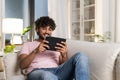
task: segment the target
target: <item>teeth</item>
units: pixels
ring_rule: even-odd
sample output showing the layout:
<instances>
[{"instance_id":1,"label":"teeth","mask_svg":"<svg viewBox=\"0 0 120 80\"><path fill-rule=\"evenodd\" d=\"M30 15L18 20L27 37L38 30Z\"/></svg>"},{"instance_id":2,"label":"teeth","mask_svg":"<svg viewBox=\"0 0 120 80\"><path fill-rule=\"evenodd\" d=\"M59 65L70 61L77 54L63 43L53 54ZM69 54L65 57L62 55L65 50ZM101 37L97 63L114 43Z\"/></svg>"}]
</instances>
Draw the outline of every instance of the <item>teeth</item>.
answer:
<instances>
[{"instance_id":1,"label":"teeth","mask_svg":"<svg viewBox=\"0 0 120 80\"><path fill-rule=\"evenodd\" d=\"M48 37L50 35L45 35L45 37Z\"/></svg>"},{"instance_id":2,"label":"teeth","mask_svg":"<svg viewBox=\"0 0 120 80\"><path fill-rule=\"evenodd\" d=\"M51 36L49 35L45 35L45 38Z\"/></svg>"}]
</instances>

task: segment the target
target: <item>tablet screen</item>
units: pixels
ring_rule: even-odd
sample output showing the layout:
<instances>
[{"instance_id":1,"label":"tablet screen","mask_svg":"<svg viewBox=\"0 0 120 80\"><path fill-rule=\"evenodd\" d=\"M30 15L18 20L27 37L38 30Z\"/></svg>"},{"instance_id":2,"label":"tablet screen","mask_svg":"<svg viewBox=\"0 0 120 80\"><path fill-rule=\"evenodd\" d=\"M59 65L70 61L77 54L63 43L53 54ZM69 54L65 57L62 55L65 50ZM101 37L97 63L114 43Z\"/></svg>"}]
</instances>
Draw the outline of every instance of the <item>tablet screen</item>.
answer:
<instances>
[{"instance_id":1,"label":"tablet screen","mask_svg":"<svg viewBox=\"0 0 120 80\"><path fill-rule=\"evenodd\" d=\"M55 51L56 49L55 50L56 43L61 43L61 41L66 42L66 39L57 37L46 37L46 40L50 42L48 44L50 48L47 50L51 50Z\"/></svg>"}]
</instances>

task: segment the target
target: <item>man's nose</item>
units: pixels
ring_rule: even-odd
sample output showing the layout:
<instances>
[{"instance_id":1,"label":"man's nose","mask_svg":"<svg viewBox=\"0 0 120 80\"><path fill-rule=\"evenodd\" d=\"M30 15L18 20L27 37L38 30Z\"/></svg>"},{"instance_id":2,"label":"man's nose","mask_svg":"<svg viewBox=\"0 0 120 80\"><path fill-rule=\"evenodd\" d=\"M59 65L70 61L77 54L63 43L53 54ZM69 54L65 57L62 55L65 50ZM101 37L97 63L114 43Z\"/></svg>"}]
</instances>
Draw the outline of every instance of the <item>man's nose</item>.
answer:
<instances>
[{"instance_id":1,"label":"man's nose","mask_svg":"<svg viewBox=\"0 0 120 80\"><path fill-rule=\"evenodd\" d=\"M50 30L46 29L46 33L49 33L49 31Z\"/></svg>"}]
</instances>

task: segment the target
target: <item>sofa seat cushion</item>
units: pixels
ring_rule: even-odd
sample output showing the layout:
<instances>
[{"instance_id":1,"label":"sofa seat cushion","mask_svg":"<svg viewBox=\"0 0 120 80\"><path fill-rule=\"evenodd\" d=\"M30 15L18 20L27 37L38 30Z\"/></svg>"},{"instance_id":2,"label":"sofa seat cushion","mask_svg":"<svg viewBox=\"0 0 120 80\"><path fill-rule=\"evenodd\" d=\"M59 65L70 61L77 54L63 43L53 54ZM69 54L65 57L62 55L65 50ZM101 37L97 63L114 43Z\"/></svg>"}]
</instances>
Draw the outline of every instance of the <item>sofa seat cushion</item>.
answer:
<instances>
[{"instance_id":1,"label":"sofa seat cushion","mask_svg":"<svg viewBox=\"0 0 120 80\"><path fill-rule=\"evenodd\" d=\"M11 77L6 80L25 80L25 77L22 75L15 75Z\"/></svg>"}]
</instances>

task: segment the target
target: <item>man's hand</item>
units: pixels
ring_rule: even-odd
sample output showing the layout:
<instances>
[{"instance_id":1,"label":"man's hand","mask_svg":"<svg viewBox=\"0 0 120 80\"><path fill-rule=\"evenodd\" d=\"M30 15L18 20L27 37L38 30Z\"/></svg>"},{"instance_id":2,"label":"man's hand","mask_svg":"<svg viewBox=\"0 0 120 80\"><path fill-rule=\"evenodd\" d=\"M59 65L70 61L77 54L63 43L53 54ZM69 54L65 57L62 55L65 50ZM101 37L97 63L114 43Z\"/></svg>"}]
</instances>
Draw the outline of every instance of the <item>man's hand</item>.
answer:
<instances>
[{"instance_id":1,"label":"man's hand","mask_svg":"<svg viewBox=\"0 0 120 80\"><path fill-rule=\"evenodd\" d=\"M66 57L67 53L67 47L66 42L60 42L62 43L57 43L55 47L57 50L58 51L60 52L63 57Z\"/></svg>"},{"instance_id":2,"label":"man's hand","mask_svg":"<svg viewBox=\"0 0 120 80\"><path fill-rule=\"evenodd\" d=\"M66 42L60 42L62 43L57 43L55 49L56 47L57 51L58 51L62 54L59 56L59 64L61 64L65 62L68 58L67 53L67 47Z\"/></svg>"},{"instance_id":3,"label":"man's hand","mask_svg":"<svg viewBox=\"0 0 120 80\"><path fill-rule=\"evenodd\" d=\"M49 46L47 45L48 43L48 41L44 40L40 43L39 47L39 51L42 52L46 51L48 48L49 50Z\"/></svg>"}]
</instances>

